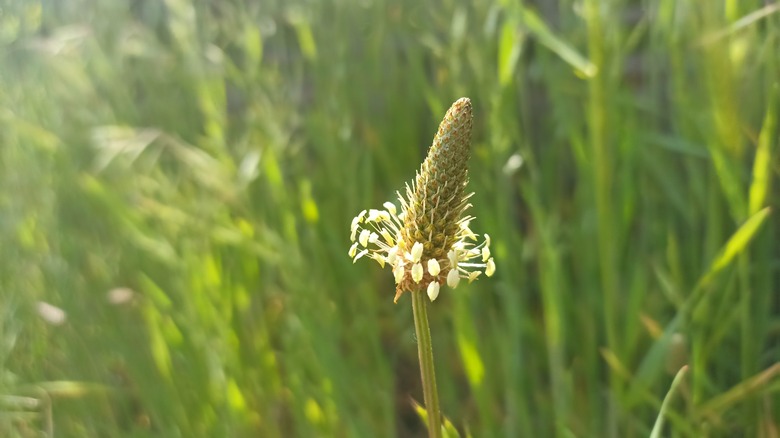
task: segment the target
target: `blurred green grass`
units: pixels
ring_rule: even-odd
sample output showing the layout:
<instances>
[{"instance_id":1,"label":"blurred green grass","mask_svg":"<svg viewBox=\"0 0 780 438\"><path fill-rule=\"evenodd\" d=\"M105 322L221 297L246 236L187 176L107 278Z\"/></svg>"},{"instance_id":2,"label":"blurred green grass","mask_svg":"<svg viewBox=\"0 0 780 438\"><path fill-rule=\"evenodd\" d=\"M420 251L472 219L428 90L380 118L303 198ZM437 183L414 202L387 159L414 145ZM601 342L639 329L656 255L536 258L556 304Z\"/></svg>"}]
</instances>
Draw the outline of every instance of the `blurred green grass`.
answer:
<instances>
[{"instance_id":1,"label":"blurred green grass","mask_svg":"<svg viewBox=\"0 0 780 438\"><path fill-rule=\"evenodd\" d=\"M496 2L351 0L297 1L94 0L42 1L0 0L0 436L188 437L204 436L424 436L411 399L422 401L409 301L394 305L391 274L368 265L353 266L347 254L349 220L362 209L380 205L413 176L448 105L462 95L473 99L475 119L471 180L477 228L492 235L498 271L494 278L441 294L430 314L443 410L457 428L474 436L648 437L675 374L685 363L691 367L666 406L666 436L777 436L780 413L780 304L777 299L778 261L776 206L780 24L778 3L750 0Z\"/></svg>"}]
</instances>

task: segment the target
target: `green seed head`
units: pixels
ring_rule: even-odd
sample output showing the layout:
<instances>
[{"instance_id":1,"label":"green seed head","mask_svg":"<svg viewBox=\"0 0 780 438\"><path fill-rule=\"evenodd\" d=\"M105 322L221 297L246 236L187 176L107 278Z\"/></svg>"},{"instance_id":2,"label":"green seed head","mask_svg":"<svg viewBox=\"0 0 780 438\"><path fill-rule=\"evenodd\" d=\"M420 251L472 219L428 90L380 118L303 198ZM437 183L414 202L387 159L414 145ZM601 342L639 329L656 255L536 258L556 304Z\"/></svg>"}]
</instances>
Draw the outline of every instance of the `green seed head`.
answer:
<instances>
[{"instance_id":1,"label":"green seed head","mask_svg":"<svg viewBox=\"0 0 780 438\"><path fill-rule=\"evenodd\" d=\"M468 201L471 195L465 193L468 175L472 122L472 108L469 98L461 98L450 107L440 125L426 158L411 187L407 184L405 197L398 195L403 211L397 215L394 203L384 203L385 210L365 210L352 220L351 239L353 243L348 254L355 260L365 256L376 260L381 266L390 265L396 282L396 302L404 291L426 291L432 301L436 299L443 284L456 288L462 277L472 281L482 273L491 276L495 271L495 265L490 253L490 238L486 234L483 242L476 244L477 237L468 226L473 217L462 215L470 205Z\"/></svg>"},{"instance_id":2,"label":"green seed head","mask_svg":"<svg viewBox=\"0 0 780 438\"><path fill-rule=\"evenodd\" d=\"M422 242L424 248L423 259L445 259L450 247L455 241L460 227L458 222L463 212L468 206L468 196L464 196L466 185L468 181L468 161L470 154L472 119L472 110L471 101L467 98L461 98L450 107L440 125L426 158L421 167L412 189L407 186L407 195L408 203L405 208L404 226L402 230L402 239L408 249L416 242Z\"/></svg>"}]
</instances>

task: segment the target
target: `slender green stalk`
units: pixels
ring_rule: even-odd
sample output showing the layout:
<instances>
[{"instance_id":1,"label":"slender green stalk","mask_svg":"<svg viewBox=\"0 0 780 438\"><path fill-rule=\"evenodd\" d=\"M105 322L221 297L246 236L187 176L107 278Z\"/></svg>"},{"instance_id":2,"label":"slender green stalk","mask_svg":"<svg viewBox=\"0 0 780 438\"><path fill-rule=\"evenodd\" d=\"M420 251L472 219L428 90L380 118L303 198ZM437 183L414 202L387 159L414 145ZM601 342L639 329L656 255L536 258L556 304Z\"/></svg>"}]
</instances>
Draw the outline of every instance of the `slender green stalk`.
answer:
<instances>
[{"instance_id":1,"label":"slender green stalk","mask_svg":"<svg viewBox=\"0 0 780 438\"><path fill-rule=\"evenodd\" d=\"M442 422L436 385L430 331L427 316L426 298L432 302L436 299L443 284L455 289L463 277L470 283L483 273L488 277L492 276L496 268L490 250L490 236L484 233L484 241L476 245L477 235L468 227L473 218L463 214L471 205L465 189L468 182L468 160L470 155L472 120L472 105L470 99L463 97L452 104L441 122L427 155L411 185L406 184L406 196L398 195L403 211L398 215L396 205L386 201L384 210L373 209L364 210L353 219L350 228L350 239L353 243L347 254L355 261L365 256L376 261L383 267L390 266L396 283L394 302L398 302L404 292L411 292L425 405L430 437L440 437Z\"/></svg>"},{"instance_id":2,"label":"slender green stalk","mask_svg":"<svg viewBox=\"0 0 780 438\"><path fill-rule=\"evenodd\" d=\"M597 238L603 308L603 317L608 348L620 356L618 345L617 298L618 272L615 254L615 229L613 209L614 199L611 157L615 154L609 146L608 111L610 105L607 95L608 68L606 64L605 43L601 15L602 3L594 0L585 2L585 6L588 28L588 45L591 62L598 68L598 75L589 81L588 120L593 166L592 172L598 225ZM616 401L620 399L620 380L615 373L609 373L609 385L612 395L608 400L606 436L615 437L619 436Z\"/></svg>"},{"instance_id":3,"label":"slender green stalk","mask_svg":"<svg viewBox=\"0 0 780 438\"><path fill-rule=\"evenodd\" d=\"M663 428L664 418L667 413L672 397L682 381L682 379L688 370L688 366L684 365L677 373L673 381L669 390L662 403L661 408L651 433L650 438L659 438Z\"/></svg>"},{"instance_id":4,"label":"slender green stalk","mask_svg":"<svg viewBox=\"0 0 780 438\"><path fill-rule=\"evenodd\" d=\"M424 401L427 414L429 437L433 438L437 438L441 437L441 419L438 394L437 390L431 338L427 314L427 306L425 293L421 291L415 291L411 293L412 299L415 329L417 339L419 360L424 397Z\"/></svg>"}]
</instances>

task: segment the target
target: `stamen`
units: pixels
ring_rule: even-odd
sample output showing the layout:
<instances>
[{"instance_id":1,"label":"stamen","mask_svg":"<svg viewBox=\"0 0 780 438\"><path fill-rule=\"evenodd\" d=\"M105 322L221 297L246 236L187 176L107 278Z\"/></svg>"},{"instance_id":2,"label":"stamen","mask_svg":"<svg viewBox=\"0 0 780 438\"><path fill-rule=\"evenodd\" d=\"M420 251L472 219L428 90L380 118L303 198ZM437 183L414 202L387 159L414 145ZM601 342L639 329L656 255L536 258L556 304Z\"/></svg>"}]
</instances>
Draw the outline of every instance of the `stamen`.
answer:
<instances>
[{"instance_id":1,"label":"stamen","mask_svg":"<svg viewBox=\"0 0 780 438\"><path fill-rule=\"evenodd\" d=\"M447 285L454 289L458 286L460 279L460 277L457 269L451 269L447 276Z\"/></svg>"},{"instance_id":2,"label":"stamen","mask_svg":"<svg viewBox=\"0 0 780 438\"><path fill-rule=\"evenodd\" d=\"M428 286L427 290L427 294L432 302L435 301L439 294L440 286L438 282L432 281Z\"/></svg>"},{"instance_id":3,"label":"stamen","mask_svg":"<svg viewBox=\"0 0 780 438\"><path fill-rule=\"evenodd\" d=\"M415 263L412 268L412 279L416 282L414 283L419 283L422 279L424 274L422 265L419 263Z\"/></svg>"},{"instance_id":4,"label":"stamen","mask_svg":"<svg viewBox=\"0 0 780 438\"><path fill-rule=\"evenodd\" d=\"M438 275L440 271L440 267L438 261L435 259L430 259L428 262L428 272L434 277Z\"/></svg>"}]
</instances>

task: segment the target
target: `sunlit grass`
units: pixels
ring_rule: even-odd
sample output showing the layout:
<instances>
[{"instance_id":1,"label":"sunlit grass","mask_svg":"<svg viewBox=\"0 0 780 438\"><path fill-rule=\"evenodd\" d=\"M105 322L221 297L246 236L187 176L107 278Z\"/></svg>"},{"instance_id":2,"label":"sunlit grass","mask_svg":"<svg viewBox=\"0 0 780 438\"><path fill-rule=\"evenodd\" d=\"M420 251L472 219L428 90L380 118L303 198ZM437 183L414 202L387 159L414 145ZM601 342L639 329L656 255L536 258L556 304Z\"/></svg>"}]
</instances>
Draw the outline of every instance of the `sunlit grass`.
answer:
<instances>
[{"instance_id":1,"label":"sunlit grass","mask_svg":"<svg viewBox=\"0 0 780 438\"><path fill-rule=\"evenodd\" d=\"M464 436L648 437L664 405L664 436L774 436L779 425L780 304L777 298L778 255L776 209L779 16L777 6L763 1L600 1L474 4L454 1L192 2L0 1L0 435L25 437L46 430L49 405L54 436L355 436L422 436L425 429L410 400L421 400L413 325L407 306L394 306L390 272L353 268L347 256L350 218L367 205L380 205L408 180L430 144L431 129L452 100L469 95L476 113L470 189L479 193L472 212L493 238L497 277L440 296L430 314L442 410ZM675 373L686 363L689 371L664 403ZM64 311L64 321L40 313L40 302Z\"/></svg>"}]
</instances>

